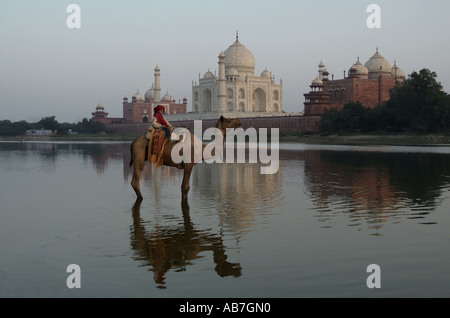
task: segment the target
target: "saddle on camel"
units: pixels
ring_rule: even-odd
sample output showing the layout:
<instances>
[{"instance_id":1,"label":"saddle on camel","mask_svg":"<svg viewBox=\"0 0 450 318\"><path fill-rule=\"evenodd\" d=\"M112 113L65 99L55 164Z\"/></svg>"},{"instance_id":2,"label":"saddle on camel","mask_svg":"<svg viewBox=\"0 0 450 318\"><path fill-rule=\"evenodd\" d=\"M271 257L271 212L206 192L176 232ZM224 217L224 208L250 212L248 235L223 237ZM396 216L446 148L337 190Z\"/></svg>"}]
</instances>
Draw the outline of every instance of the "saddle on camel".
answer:
<instances>
[{"instance_id":1,"label":"saddle on camel","mask_svg":"<svg viewBox=\"0 0 450 318\"><path fill-rule=\"evenodd\" d=\"M154 117L151 126L147 129L148 131L145 138L149 140L148 150L148 154L147 159L152 163L156 163L157 168L163 165L163 160L162 155L166 144L171 138L171 134L174 128L163 116L164 106L160 105L154 108Z\"/></svg>"}]
</instances>

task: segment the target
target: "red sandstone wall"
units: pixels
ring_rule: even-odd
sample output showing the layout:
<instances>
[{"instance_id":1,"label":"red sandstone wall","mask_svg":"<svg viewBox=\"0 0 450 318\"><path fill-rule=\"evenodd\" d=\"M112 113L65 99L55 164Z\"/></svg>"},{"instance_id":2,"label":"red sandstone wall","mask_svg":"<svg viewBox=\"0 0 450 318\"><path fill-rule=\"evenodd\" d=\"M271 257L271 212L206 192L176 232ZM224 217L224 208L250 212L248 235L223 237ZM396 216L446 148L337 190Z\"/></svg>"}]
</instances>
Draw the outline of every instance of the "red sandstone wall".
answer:
<instances>
[{"instance_id":1,"label":"red sandstone wall","mask_svg":"<svg viewBox=\"0 0 450 318\"><path fill-rule=\"evenodd\" d=\"M169 114L177 114L186 113L187 111L187 104L171 104L170 107Z\"/></svg>"},{"instance_id":2,"label":"red sandstone wall","mask_svg":"<svg viewBox=\"0 0 450 318\"><path fill-rule=\"evenodd\" d=\"M380 100L379 91L379 86L381 83L381 103L390 99L390 91L395 85L395 80L387 77L382 77L381 82L377 80L350 78L334 81L324 82L324 92L328 92L331 88L330 97L330 101L332 105L338 109L342 109L344 105L350 102L355 102L359 101L363 106L373 108L378 105Z\"/></svg>"},{"instance_id":3,"label":"red sandstone wall","mask_svg":"<svg viewBox=\"0 0 450 318\"><path fill-rule=\"evenodd\" d=\"M318 125L320 121L320 116L311 116L307 117L303 116L279 116L274 117L265 117L245 118L241 118L242 126L244 130L251 127L256 129L263 128L278 128L280 132L292 132L309 131L318 132ZM144 133L151 124L123 124L119 125L106 125L106 132L112 134L137 134ZM177 127L185 127L193 131L194 127L194 121L171 121L171 124ZM217 120L202 120L202 127L203 131L211 127L215 127Z\"/></svg>"}]
</instances>

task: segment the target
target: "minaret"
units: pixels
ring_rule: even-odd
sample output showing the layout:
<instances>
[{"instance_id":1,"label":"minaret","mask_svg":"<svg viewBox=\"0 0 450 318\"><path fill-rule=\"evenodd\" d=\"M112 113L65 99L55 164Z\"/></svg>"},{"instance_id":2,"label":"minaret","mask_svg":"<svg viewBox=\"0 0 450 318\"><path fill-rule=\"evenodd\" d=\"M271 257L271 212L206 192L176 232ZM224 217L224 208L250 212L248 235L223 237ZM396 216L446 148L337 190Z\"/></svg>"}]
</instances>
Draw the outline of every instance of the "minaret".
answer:
<instances>
[{"instance_id":1,"label":"minaret","mask_svg":"<svg viewBox=\"0 0 450 318\"><path fill-rule=\"evenodd\" d=\"M219 67L218 89L218 99L217 110L220 112L224 112L226 109L226 89L225 84L226 86L225 69L225 56L223 52L221 52L219 56L219 63L218 61Z\"/></svg>"},{"instance_id":2,"label":"minaret","mask_svg":"<svg viewBox=\"0 0 450 318\"><path fill-rule=\"evenodd\" d=\"M154 95L154 101L155 107L160 101L160 90L161 92L160 83L160 69L158 65L157 65L154 70L155 72L154 76L155 76Z\"/></svg>"}]
</instances>

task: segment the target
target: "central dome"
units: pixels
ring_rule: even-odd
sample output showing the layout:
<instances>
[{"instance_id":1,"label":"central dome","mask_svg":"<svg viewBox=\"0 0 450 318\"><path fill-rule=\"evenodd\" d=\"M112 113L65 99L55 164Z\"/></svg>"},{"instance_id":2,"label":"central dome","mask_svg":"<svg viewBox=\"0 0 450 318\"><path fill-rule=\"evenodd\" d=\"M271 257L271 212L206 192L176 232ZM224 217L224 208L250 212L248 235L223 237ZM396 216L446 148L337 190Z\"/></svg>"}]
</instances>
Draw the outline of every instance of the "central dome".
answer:
<instances>
[{"instance_id":1,"label":"central dome","mask_svg":"<svg viewBox=\"0 0 450 318\"><path fill-rule=\"evenodd\" d=\"M380 73L385 74L389 74L390 76L391 70L391 66L390 64L377 50L375 54L366 62L365 66L368 70L369 71L369 75L380 74Z\"/></svg>"},{"instance_id":2,"label":"central dome","mask_svg":"<svg viewBox=\"0 0 450 318\"><path fill-rule=\"evenodd\" d=\"M236 41L224 52L225 58L225 63L226 69L234 68L240 73L249 73L254 76L255 63L255 59L253 55L245 46L240 43L237 38Z\"/></svg>"}]
</instances>

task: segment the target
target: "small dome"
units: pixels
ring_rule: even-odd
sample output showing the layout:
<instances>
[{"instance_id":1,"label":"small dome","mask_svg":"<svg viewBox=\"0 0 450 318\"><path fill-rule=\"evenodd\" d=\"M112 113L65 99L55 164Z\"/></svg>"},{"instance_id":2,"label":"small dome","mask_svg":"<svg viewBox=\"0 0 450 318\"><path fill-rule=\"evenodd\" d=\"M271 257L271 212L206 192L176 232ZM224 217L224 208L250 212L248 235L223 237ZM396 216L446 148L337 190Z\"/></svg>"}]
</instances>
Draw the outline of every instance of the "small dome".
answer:
<instances>
[{"instance_id":1,"label":"small dome","mask_svg":"<svg viewBox=\"0 0 450 318\"><path fill-rule=\"evenodd\" d=\"M316 78L312 81L311 86L321 86L323 85L323 81L318 77Z\"/></svg>"},{"instance_id":2,"label":"small dome","mask_svg":"<svg viewBox=\"0 0 450 318\"><path fill-rule=\"evenodd\" d=\"M152 84L152 87L146 91L145 95L143 96L145 96L145 100L148 100L153 98L154 96L154 84Z\"/></svg>"},{"instance_id":3,"label":"small dome","mask_svg":"<svg viewBox=\"0 0 450 318\"><path fill-rule=\"evenodd\" d=\"M140 93L138 89L137 92L132 96L135 98L137 99L135 100L142 101L144 100L144 98Z\"/></svg>"},{"instance_id":4,"label":"small dome","mask_svg":"<svg viewBox=\"0 0 450 318\"><path fill-rule=\"evenodd\" d=\"M208 70L204 75L203 78L205 79L209 78L213 78L215 77L213 73Z\"/></svg>"},{"instance_id":5,"label":"small dome","mask_svg":"<svg viewBox=\"0 0 450 318\"><path fill-rule=\"evenodd\" d=\"M381 73L391 73L391 66L389 62L379 53L377 48L376 53L366 62L365 67L367 68L369 73Z\"/></svg>"},{"instance_id":6,"label":"small dome","mask_svg":"<svg viewBox=\"0 0 450 318\"><path fill-rule=\"evenodd\" d=\"M99 103L96 108L98 110L104 110L104 106L100 103Z\"/></svg>"},{"instance_id":7,"label":"small dome","mask_svg":"<svg viewBox=\"0 0 450 318\"><path fill-rule=\"evenodd\" d=\"M239 76L239 72L234 68L233 67L229 68L226 72L226 76Z\"/></svg>"},{"instance_id":8,"label":"small dome","mask_svg":"<svg viewBox=\"0 0 450 318\"><path fill-rule=\"evenodd\" d=\"M172 101L172 97L167 91L166 93L162 99L163 100L165 100Z\"/></svg>"},{"instance_id":9,"label":"small dome","mask_svg":"<svg viewBox=\"0 0 450 318\"><path fill-rule=\"evenodd\" d=\"M271 72L267 70L267 68L261 73L261 77L267 78L271 78L272 76Z\"/></svg>"},{"instance_id":10,"label":"small dome","mask_svg":"<svg viewBox=\"0 0 450 318\"><path fill-rule=\"evenodd\" d=\"M368 75L369 73L369 72L368 68L361 63L360 64L359 57L357 61L353 66L352 66L350 70L354 69L354 74L359 75Z\"/></svg>"},{"instance_id":11,"label":"small dome","mask_svg":"<svg viewBox=\"0 0 450 318\"><path fill-rule=\"evenodd\" d=\"M405 78L406 76L406 75L403 70L399 68L396 64L396 62L394 62L394 65L391 70L391 75L395 78Z\"/></svg>"}]
</instances>

